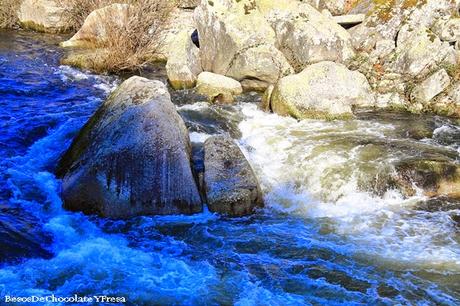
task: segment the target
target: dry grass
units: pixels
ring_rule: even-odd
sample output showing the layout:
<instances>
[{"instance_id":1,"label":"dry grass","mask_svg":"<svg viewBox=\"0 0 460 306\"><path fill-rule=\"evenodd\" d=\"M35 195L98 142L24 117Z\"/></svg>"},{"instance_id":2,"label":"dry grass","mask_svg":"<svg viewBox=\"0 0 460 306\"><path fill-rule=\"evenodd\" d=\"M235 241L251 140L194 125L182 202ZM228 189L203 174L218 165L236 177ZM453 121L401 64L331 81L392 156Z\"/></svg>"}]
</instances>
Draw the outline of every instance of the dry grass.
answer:
<instances>
[{"instance_id":1,"label":"dry grass","mask_svg":"<svg viewBox=\"0 0 460 306\"><path fill-rule=\"evenodd\" d=\"M57 4L64 9L62 18L67 26L69 31L77 32L84 22L86 18L91 12L95 10L106 6L115 3L126 3L129 1L121 0L61 0L57 0Z\"/></svg>"},{"instance_id":2,"label":"dry grass","mask_svg":"<svg viewBox=\"0 0 460 306\"><path fill-rule=\"evenodd\" d=\"M90 51L76 57L77 59L68 63L83 67L98 72L118 72L141 69L149 60L155 54L161 49L163 42L162 35L172 11L175 7L174 1L166 0L130 0L124 2L129 4L126 23L115 23L107 27L106 39L100 40L93 42L96 47L100 51L96 52ZM75 26L77 23L78 16L83 16L83 12L79 12L75 17ZM75 2L91 2L86 0L69 0ZM90 0L99 3L112 0Z\"/></svg>"},{"instance_id":3,"label":"dry grass","mask_svg":"<svg viewBox=\"0 0 460 306\"><path fill-rule=\"evenodd\" d=\"M18 10L20 5L21 0L0 0L0 28L10 28L17 27L19 22L18 20L17 13Z\"/></svg>"}]
</instances>

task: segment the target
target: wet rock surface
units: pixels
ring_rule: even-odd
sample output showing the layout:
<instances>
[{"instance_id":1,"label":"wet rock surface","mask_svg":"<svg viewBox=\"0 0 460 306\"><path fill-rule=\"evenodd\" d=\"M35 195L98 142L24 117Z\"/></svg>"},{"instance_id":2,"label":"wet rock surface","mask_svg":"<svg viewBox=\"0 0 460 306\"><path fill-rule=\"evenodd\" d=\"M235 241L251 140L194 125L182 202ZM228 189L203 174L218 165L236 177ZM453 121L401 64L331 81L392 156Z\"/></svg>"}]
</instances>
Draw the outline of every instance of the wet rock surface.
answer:
<instances>
[{"instance_id":1,"label":"wet rock surface","mask_svg":"<svg viewBox=\"0 0 460 306\"><path fill-rule=\"evenodd\" d=\"M202 211L201 201L191 168L191 149L187 130L170 99L166 86L158 81L152 81L138 77L131 77L120 86L87 123L61 160L57 173L63 177L62 194L65 208L86 213L93 213L112 218L126 218L139 215L164 214L190 214Z\"/></svg>"},{"instance_id":2,"label":"wet rock surface","mask_svg":"<svg viewBox=\"0 0 460 306\"><path fill-rule=\"evenodd\" d=\"M208 207L210 211L234 217L244 216L253 213L254 209L263 207L263 200L261 190L257 179L254 172L249 163L234 140L228 137L222 136L214 136L205 141L204 147L204 182Z\"/></svg>"}]
</instances>

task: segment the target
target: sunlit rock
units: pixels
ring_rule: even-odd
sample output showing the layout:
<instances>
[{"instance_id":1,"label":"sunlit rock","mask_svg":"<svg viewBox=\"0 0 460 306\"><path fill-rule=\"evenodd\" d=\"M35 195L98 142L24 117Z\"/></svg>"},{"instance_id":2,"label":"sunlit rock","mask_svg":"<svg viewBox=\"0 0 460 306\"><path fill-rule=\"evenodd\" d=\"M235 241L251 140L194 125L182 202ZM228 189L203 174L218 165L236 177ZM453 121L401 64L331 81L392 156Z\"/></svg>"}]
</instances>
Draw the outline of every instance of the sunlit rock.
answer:
<instances>
[{"instance_id":1,"label":"sunlit rock","mask_svg":"<svg viewBox=\"0 0 460 306\"><path fill-rule=\"evenodd\" d=\"M112 218L127 218L140 215L167 214L190 214L200 212L202 208L201 200L190 165L191 148L187 128L172 103L166 87L163 83L138 77L132 77L127 80L111 95L86 124L60 162L57 173L63 178L62 193L65 208L74 211L81 211Z\"/></svg>"},{"instance_id":2,"label":"sunlit rock","mask_svg":"<svg viewBox=\"0 0 460 306\"><path fill-rule=\"evenodd\" d=\"M451 42L455 42L459 40L460 38L460 18L450 18L450 19L438 21L433 28L433 32L436 33L441 40Z\"/></svg>"},{"instance_id":3,"label":"sunlit rock","mask_svg":"<svg viewBox=\"0 0 460 306\"><path fill-rule=\"evenodd\" d=\"M79 31L68 40L60 44L64 47L97 47L104 46L110 38L108 34L112 28L116 27L121 28L127 24L128 18L129 6L126 4L113 4L93 11L89 14Z\"/></svg>"},{"instance_id":4,"label":"sunlit rock","mask_svg":"<svg viewBox=\"0 0 460 306\"><path fill-rule=\"evenodd\" d=\"M221 75L209 72L203 72L198 75L197 84L196 88L198 93L208 97L209 102L222 103L233 103L235 95L239 95L243 92L241 84L237 81L231 78Z\"/></svg>"},{"instance_id":5,"label":"sunlit rock","mask_svg":"<svg viewBox=\"0 0 460 306\"><path fill-rule=\"evenodd\" d=\"M234 78L239 81L246 79L257 80L267 85L277 81L280 77L293 72L292 68L282 53L275 47L276 41L275 32L259 10L255 2L247 1L233 1L217 0L213 1L202 1L195 11L195 19L200 39L201 59L204 70Z\"/></svg>"},{"instance_id":6,"label":"sunlit rock","mask_svg":"<svg viewBox=\"0 0 460 306\"><path fill-rule=\"evenodd\" d=\"M397 58L395 62L395 68L402 73L414 78L420 78L426 75L430 72L438 68L443 64L448 64L455 65L457 62L456 50L446 42L442 42L437 36L426 28L420 28L416 30L412 30L406 27L405 31L409 34L400 34L400 38L403 35L407 35L407 39L401 39L398 37L398 45L396 50Z\"/></svg>"},{"instance_id":7,"label":"sunlit rock","mask_svg":"<svg viewBox=\"0 0 460 306\"><path fill-rule=\"evenodd\" d=\"M426 103L430 101L435 97L442 92L449 86L451 81L450 77L447 72L443 68L429 77L421 83L415 87L412 93L412 98L423 103Z\"/></svg>"},{"instance_id":8,"label":"sunlit rock","mask_svg":"<svg viewBox=\"0 0 460 306\"><path fill-rule=\"evenodd\" d=\"M67 25L63 17L64 9L56 0L24 0L21 4L18 13L18 18L22 27L42 32L49 32L54 33L59 32L63 32L67 29Z\"/></svg>"},{"instance_id":9,"label":"sunlit rock","mask_svg":"<svg viewBox=\"0 0 460 306\"><path fill-rule=\"evenodd\" d=\"M174 52L176 52L176 44L177 36L179 36L184 32L188 32L192 33L196 29L196 25L194 19L194 14L193 10L189 10L181 9L177 8L172 11L170 15L164 28L159 34L159 38L154 38L159 42L159 50L153 55L152 60L167 61L171 53L174 57Z\"/></svg>"},{"instance_id":10,"label":"sunlit rock","mask_svg":"<svg viewBox=\"0 0 460 306\"><path fill-rule=\"evenodd\" d=\"M351 13L366 13L366 17L363 23L351 29L350 32L353 39L353 43L354 47L360 50L371 51L377 42L383 39L388 39L395 40L402 26L406 26L412 29L429 28L439 20L450 16L455 13L456 6L454 2L450 0L431 0L417 1L396 0L392 1L361 1Z\"/></svg>"},{"instance_id":11,"label":"sunlit rock","mask_svg":"<svg viewBox=\"0 0 460 306\"><path fill-rule=\"evenodd\" d=\"M238 146L231 138L220 136L215 136L206 140L204 145L205 155L205 166L204 179L207 202L210 211L234 217L244 216L252 213L257 208L263 207L263 198L259 184L253 170Z\"/></svg>"},{"instance_id":12,"label":"sunlit rock","mask_svg":"<svg viewBox=\"0 0 460 306\"><path fill-rule=\"evenodd\" d=\"M257 5L275 31L276 35L278 49L282 51L292 66L299 71L309 64L324 61L329 61L344 62L352 57L355 53L352 46L351 37L347 31L336 23L333 19L322 14L311 6L306 3L291 0L287 1L273 1L259 0Z\"/></svg>"},{"instance_id":13,"label":"sunlit rock","mask_svg":"<svg viewBox=\"0 0 460 306\"><path fill-rule=\"evenodd\" d=\"M193 88L196 83L197 77L202 71L200 59L200 50L193 44L190 31L183 31L177 35L174 44L174 48L170 50L166 67L168 79L171 85L175 89Z\"/></svg>"},{"instance_id":14,"label":"sunlit rock","mask_svg":"<svg viewBox=\"0 0 460 306\"><path fill-rule=\"evenodd\" d=\"M299 119L310 118L324 118L328 119L341 118L346 118L352 116L352 106L374 106L375 102L375 98L372 92L369 84L365 76L358 72L348 70L344 65L331 62L322 62L308 66L300 74L292 75L283 78L278 82L273 90L270 101L272 110L277 113L283 115L289 115Z\"/></svg>"}]
</instances>

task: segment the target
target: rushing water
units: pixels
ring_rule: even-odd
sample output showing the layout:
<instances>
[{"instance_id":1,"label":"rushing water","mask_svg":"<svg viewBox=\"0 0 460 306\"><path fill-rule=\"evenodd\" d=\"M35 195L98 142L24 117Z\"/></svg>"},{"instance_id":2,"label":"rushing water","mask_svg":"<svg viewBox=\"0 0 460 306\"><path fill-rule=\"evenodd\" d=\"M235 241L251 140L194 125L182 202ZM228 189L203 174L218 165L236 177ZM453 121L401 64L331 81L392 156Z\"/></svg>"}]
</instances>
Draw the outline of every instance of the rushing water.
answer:
<instances>
[{"instance_id":1,"label":"rushing water","mask_svg":"<svg viewBox=\"0 0 460 306\"><path fill-rule=\"evenodd\" d=\"M141 217L126 221L114 221L64 211L59 196L60 181L52 174L57 161L79 129L118 82L115 78L96 76L58 65L60 37L6 32L0 32L0 284L0 295L110 295L127 297L129 305L173 304L196 305L227 305L382 304L456 305L460 303L460 252L459 203L439 201L429 209L422 209L425 199L420 193L406 200L396 190L386 190L378 194L371 192L368 185L379 171L411 156L434 156L458 164L460 151L460 129L458 121L437 117L365 112L358 114L356 120L327 122L311 120L299 121L261 112L255 103L243 102L258 99L247 95L235 107L213 108L188 92L174 93L173 98L191 131L196 167L202 167L201 143L212 134L227 133L237 139L259 177L265 194L266 208L249 218L229 219L206 212L192 216Z\"/></svg>"}]
</instances>

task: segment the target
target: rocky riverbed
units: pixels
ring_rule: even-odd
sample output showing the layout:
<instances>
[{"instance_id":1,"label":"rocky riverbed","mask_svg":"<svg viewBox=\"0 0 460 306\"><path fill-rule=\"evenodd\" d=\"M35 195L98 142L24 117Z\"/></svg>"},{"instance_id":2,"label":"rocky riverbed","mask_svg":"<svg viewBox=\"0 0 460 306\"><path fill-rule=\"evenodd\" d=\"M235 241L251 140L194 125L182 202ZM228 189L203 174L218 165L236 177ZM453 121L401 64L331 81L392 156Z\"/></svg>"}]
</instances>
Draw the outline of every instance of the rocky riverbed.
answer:
<instances>
[{"instance_id":1,"label":"rocky riverbed","mask_svg":"<svg viewBox=\"0 0 460 306\"><path fill-rule=\"evenodd\" d=\"M15 11L18 26L42 32L0 30L0 124L5 132L0 135L0 245L0 296L54 295L61 296L96 296L101 294L126 298L128 305L173 304L299 305L310 304L400 304L457 305L460 300L460 194L459 47L458 4L454 1L366 1L290 1L241 0L190 1L175 8L156 38L163 42L154 53L126 54L133 66L117 74L95 74L86 69L102 71L112 55L115 59L114 31L131 27L137 4L109 4L90 13L76 34L69 34L63 1L23 0ZM165 62L137 66L139 58ZM140 45L146 36L136 36Z\"/></svg>"}]
</instances>

